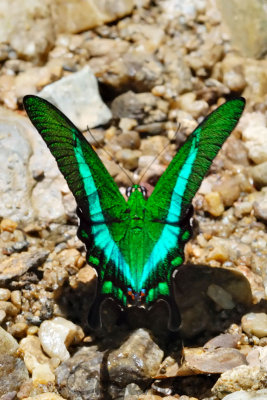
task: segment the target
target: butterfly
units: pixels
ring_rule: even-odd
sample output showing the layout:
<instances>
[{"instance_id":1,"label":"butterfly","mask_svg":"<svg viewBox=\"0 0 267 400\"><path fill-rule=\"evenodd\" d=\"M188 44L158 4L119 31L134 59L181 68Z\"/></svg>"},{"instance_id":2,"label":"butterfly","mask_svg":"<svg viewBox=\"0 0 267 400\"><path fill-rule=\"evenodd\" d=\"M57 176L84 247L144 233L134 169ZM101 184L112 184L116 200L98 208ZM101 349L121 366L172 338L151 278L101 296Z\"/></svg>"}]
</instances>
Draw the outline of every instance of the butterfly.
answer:
<instances>
[{"instance_id":1,"label":"butterfly","mask_svg":"<svg viewBox=\"0 0 267 400\"><path fill-rule=\"evenodd\" d=\"M42 98L32 95L26 95L23 100L25 109L31 121L44 140L53 155L77 202L77 213L80 222L77 234L87 247L87 262L96 269L98 277L97 290L89 315L89 325L93 328L101 327L101 309L105 298L110 297L116 300L123 309L132 306L149 308L159 299L165 300L169 307L169 330L177 330L181 322L178 307L174 300L173 276L176 269L184 262L184 246L192 234L190 221L192 214L192 200L211 164L224 142L236 126L245 106L245 100L241 97L227 101L206 117L203 121L191 134L179 150L157 183L151 195L147 199L145 187L135 184L126 190L127 202L98 156L82 134L68 118L52 104Z\"/></svg>"}]
</instances>

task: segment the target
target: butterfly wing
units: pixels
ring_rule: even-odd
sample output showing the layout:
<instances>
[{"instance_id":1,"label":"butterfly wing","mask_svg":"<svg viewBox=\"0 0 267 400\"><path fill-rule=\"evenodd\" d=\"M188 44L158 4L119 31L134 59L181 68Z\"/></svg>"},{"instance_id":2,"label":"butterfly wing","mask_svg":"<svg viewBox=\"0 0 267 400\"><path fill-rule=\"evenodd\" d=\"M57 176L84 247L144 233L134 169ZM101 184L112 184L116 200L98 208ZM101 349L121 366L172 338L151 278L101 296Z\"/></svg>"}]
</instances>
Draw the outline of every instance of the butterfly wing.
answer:
<instances>
[{"instance_id":1,"label":"butterfly wing","mask_svg":"<svg viewBox=\"0 0 267 400\"><path fill-rule=\"evenodd\" d=\"M56 160L59 167L76 199L78 207L78 215L80 219L79 236L85 243L88 251L88 262L97 268L100 287L106 280L106 293L109 294L108 288L111 281L117 280L122 287L126 287L132 284L130 269L120 250L119 242L124 236L128 226L127 204L114 181L95 152L80 132L67 117L54 106L47 101L39 97L30 95L24 97L24 106L30 119L46 143ZM116 294L119 300L123 300L123 292L117 290Z\"/></svg>"},{"instance_id":2,"label":"butterfly wing","mask_svg":"<svg viewBox=\"0 0 267 400\"><path fill-rule=\"evenodd\" d=\"M244 109L245 101L242 97L225 103L205 118L203 122L195 129L180 149L158 182L147 202L146 232L154 243L153 249L144 267L140 285L144 287L150 287L148 294L148 301L155 301L158 296L168 293L172 271L183 262L183 257L184 246L191 234L190 230L191 202L211 164L224 142L235 127Z\"/></svg>"}]
</instances>

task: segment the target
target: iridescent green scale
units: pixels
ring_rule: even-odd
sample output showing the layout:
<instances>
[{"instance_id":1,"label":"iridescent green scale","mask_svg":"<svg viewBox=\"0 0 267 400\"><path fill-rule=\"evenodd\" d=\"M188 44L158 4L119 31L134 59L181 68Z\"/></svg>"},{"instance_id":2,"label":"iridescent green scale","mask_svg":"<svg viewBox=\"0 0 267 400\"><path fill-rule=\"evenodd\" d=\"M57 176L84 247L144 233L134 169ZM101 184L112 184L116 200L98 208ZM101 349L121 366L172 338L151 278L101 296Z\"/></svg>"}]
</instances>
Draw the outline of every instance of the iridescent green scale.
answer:
<instances>
[{"instance_id":1,"label":"iridescent green scale","mask_svg":"<svg viewBox=\"0 0 267 400\"><path fill-rule=\"evenodd\" d=\"M151 196L146 200L144 187L133 185L128 192L128 201L126 201L94 150L68 118L54 106L42 98L35 96L25 96L24 105L30 119L48 146L77 201L77 213L80 220L78 235L86 245L88 263L94 266L98 273L98 286L95 300L91 308L89 322L92 327L101 326L101 303L107 297L111 297L125 307L134 305L148 308L156 301L161 298L167 301L170 306L170 316L169 329L178 329L180 321L179 312L173 296L172 277L174 270L184 262L184 247L191 235L190 218L192 214L192 200L217 153L238 122L245 105L245 100L241 98L230 100L219 107L205 119L193 132L180 149L158 182Z\"/></svg>"}]
</instances>

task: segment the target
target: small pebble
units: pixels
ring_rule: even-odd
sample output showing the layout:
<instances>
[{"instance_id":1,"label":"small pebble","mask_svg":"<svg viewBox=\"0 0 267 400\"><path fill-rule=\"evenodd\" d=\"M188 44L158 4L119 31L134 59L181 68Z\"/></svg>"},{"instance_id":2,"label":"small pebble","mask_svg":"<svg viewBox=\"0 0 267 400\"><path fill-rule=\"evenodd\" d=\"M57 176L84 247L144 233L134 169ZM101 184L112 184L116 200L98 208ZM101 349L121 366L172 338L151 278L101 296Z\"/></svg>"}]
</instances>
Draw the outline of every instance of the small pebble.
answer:
<instances>
[{"instance_id":1,"label":"small pebble","mask_svg":"<svg viewBox=\"0 0 267 400\"><path fill-rule=\"evenodd\" d=\"M205 210L209 212L212 215L216 217L220 216L222 215L224 211L224 207L221 196L220 195L218 192L211 192L205 195L205 197L206 204L205 205Z\"/></svg>"},{"instance_id":2,"label":"small pebble","mask_svg":"<svg viewBox=\"0 0 267 400\"><path fill-rule=\"evenodd\" d=\"M11 300L12 304L13 304L18 308L20 309L21 307L21 291L17 290L11 292Z\"/></svg>"},{"instance_id":3,"label":"small pebble","mask_svg":"<svg viewBox=\"0 0 267 400\"><path fill-rule=\"evenodd\" d=\"M267 184L267 161L257 165L250 168L252 176L252 177L257 188L265 187Z\"/></svg>"},{"instance_id":4,"label":"small pebble","mask_svg":"<svg viewBox=\"0 0 267 400\"><path fill-rule=\"evenodd\" d=\"M1 327L0 328L0 354L7 354L11 355L15 354L18 348L18 344L16 340L6 331Z\"/></svg>"},{"instance_id":5,"label":"small pebble","mask_svg":"<svg viewBox=\"0 0 267 400\"><path fill-rule=\"evenodd\" d=\"M231 294L229 293L221 287L215 284L212 284L208 286L207 295L217 304L222 308L225 309L232 309L235 307L235 303L233 301Z\"/></svg>"},{"instance_id":6,"label":"small pebble","mask_svg":"<svg viewBox=\"0 0 267 400\"><path fill-rule=\"evenodd\" d=\"M250 335L254 335L260 338L267 336L267 314L265 313L251 313L244 315L241 322L243 331Z\"/></svg>"},{"instance_id":7,"label":"small pebble","mask_svg":"<svg viewBox=\"0 0 267 400\"><path fill-rule=\"evenodd\" d=\"M0 301L8 301L10 298L11 293L9 289L1 288L0 289Z\"/></svg>"},{"instance_id":8,"label":"small pebble","mask_svg":"<svg viewBox=\"0 0 267 400\"><path fill-rule=\"evenodd\" d=\"M18 314L18 310L11 302L5 301L0 301L0 310L4 310L6 312L7 316L16 316Z\"/></svg>"},{"instance_id":9,"label":"small pebble","mask_svg":"<svg viewBox=\"0 0 267 400\"><path fill-rule=\"evenodd\" d=\"M70 356L67 347L72 343L79 332L78 327L70 321L67 320L61 317L57 317L52 320L48 321L44 321L41 325L38 333L42 346L45 352L51 357L58 357L62 361L67 360Z\"/></svg>"},{"instance_id":10,"label":"small pebble","mask_svg":"<svg viewBox=\"0 0 267 400\"><path fill-rule=\"evenodd\" d=\"M7 231L12 233L13 232L14 232L18 224L14 221L11 220L7 218L5 218L1 221L0 226L1 231Z\"/></svg>"},{"instance_id":11,"label":"small pebble","mask_svg":"<svg viewBox=\"0 0 267 400\"><path fill-rule=\"evenodd\" d=\"M17 338L21 338L25 336L27 332L28 326L26 323L22 322L18 322L9 327L9 333L13 336Z\"/></svg>"},{"instance_id":12,"label":"small pebble","mask_svg":"<svg viewBox=\"0 0 267 400\"><path fill-rule=\"evenodd\" d=\"M84 267L80 269L77 275L77 281L85 284L91 282L94 278L95 280L96 274L95 270L91 267L87 265L87 266Z\"/></svg>"},{"instance_id":13,"label":"small pebble","mask_svg":"<svg viewBox=\"0 0 267 400\"><path fill-rule=\"evenodd\" d=\"M80 264L80 252L76 249L64 249L58 254L57 258L61 266L63 266L65 270L66 270L71 273L74 272L76 272L78 261Z\"/></svg>"},{"instance_id":14,"label":"small pebble","mask_svg":"<svg viewBox=\"0 0 267 400\"><path fill-rule=\"evenodd\" d=\"M6 316L6 312L4 310L0 310L0 324L5 320Z\"/></svg>"},{"instance_id":15,"label":"small pebble","mask_svg":"<svg viewBox=\"0 0 267 400\"><path fill-rule=\"evenodd\" d=\"M137 125L137 121L135 119L129 118L121 118L119 124L119 128L124 132L128 132L134 129Z\"/></svg>"},{"instance_id":16,"label":"small pebble","mask_svg":"<svg viewBox=\"0 0 267 400\"><path fill-rule=\"evenodd\" d=\"M52 372L50 367L49 364L39 364L37 365L36 365L32 372L32 380L35 385L41 384L39 385L45 385L51 382L55 382L55 374Z\"/></svg>"},{"instance_id":17,"label":"small pebble","mask_svg":"<svg viewBox=\"0 0 267 400\"><path fill-rule=\"evenodd\" d=\"M137 149L140 147L141 140L140 139L139 133L135 131L130 131L132 132L124 133L123 133L117 137L117 143L123 148L127 148L132 150Z\"/></svg>"},{"instance_id":18,"label":"small pebble","mask_svg":"<svg viewBox=\"0 0 267 400\"><path fill-rule=\"evenodd\" d=\"M141 151L137 150L126 149L122 149L116 152L116 159L123 164L124 168L131 170L136 169L138 165L138 160L141 155L142 155Z\"/></svg>"},{"instance_id":19,"label":"small pebble","mask_svg":"<svg viewBox=\"0 0 267 400\"><path fill-rule=\"evenodd\" d=\"M37 326L32 326L28 327L27 335L28 334L29 335L36 335L38 333L39 329Z\"/></svg>"},{"instance_id":20,"label":"small pebble","mask_svg":"<svg viewBox=\"0 0 267 400\"><path fill-rule=\"evenodd\" d=\"M20 352L23 356L25 364L28 370L32 375L32 379L35 384L45 384L55 381L55 376L52 370L57 367L60 361L53 365L52 360L47 357L42 350L40 341L38 337L29 335L20 341Z\"/></svg>"}]
</instances>

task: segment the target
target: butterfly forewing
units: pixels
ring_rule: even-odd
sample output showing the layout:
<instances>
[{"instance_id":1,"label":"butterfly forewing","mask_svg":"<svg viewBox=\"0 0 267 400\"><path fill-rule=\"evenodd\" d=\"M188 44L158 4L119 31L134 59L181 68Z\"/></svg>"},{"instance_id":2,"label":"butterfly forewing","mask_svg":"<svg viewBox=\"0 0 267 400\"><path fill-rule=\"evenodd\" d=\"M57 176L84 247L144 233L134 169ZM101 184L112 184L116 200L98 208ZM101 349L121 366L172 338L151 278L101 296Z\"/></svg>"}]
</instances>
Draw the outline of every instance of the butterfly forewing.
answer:
<instances>
[{"instance_id":1,"label":"butterfly forewing","mask_svg":"<svg viewBox=\"0 0 267 400\"><path fill-rule=\"evenodd\" d=\"M79 236L85 242L88 252L88 261L98 269L103 281L106 275L116 279L120 279L123 286L131 283L129 268L119 248L119 242L124 237L128 224L126 209L127 204L114 181L95 152L80 132L64 114L51 104L45 100L36 96L25 96L24 101L24 106L33 124L41 135L56 160L59 167L76 199L81 222L79 230Z\"/></svg>"},{"instance_id":2,"label":"butterfly forewing","mask_svg":"<svg viewBox=\"0 0 267 400\"><path fill-rule=\"evenodd\" d=\"M87 215L87 219L91 221L91 216L103 212L105 219L115 220L126 207L126 203L117 186L112 178L95 152L80 132L70 120L54 106L42 98L35 96L25 96L24 101L24 105L28 115L34 125L46 143L57 162L60 169L77 201L78 206L84 213L89 214L89 203L94 203L94 197L98 193L101 209L90 207L90 215ZM95 218L97 222L99 218Z\"/></svg>"},{"instance_id":3,"label":"butterfly forewing","mask_svg":"<svg viewBox=\"0 0 267 400\"><path fill-rule=\"evenodd\" d=\"M190 235L189 218L185 218L190 209L192 200L196 193L214 158L227 138L235 127L244 109L245 101L242 97L225 103L208 116L193 132L178 152L160 179L147 202L147 221L146 226L148 234L155 243L150 257L144 268L142 280L144 287L149 280L155 285L159 280L159 276L170 277L171 273L183 260L183 248Z\"/></svg>"}]
</instances>

